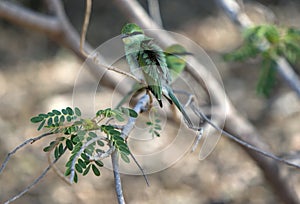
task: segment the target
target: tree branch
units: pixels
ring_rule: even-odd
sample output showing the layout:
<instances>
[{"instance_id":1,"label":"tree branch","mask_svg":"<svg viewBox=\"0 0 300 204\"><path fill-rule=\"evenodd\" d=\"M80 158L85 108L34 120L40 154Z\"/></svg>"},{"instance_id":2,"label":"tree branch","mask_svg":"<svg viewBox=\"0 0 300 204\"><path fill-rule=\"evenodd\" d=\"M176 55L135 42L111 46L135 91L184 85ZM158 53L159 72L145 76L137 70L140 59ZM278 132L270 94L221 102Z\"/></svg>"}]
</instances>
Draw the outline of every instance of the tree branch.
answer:
<instances>
[{"instance_id":1,"label":"tree branch","mask_svg":"<svg viewBox=\"0 0 300 204\"><path fill-rule=\"evenodd\" d=\"M269 152L268 144L267 146L260 138L255 128L249 121L238 114L238 113L229 100L223 93L222 88L215 78L193 57L191 56L187 63L191 65L187 67L187 72L205 88L207 87L215 93L210 97L212 97L216 105L225 104L226 110L222 110L227 113L227 120L225 124L225 130L231 134L235 135L244 141ZM298 199L293 189L289 185L287 180L283 178L279 171L279 167L276 161L263 157L258 153L245 147L244 149L249 155L259 166L273 189L282 201L290 203L298 203ZM159 29L160 27L156 24L152 20L138 3L136 0L114 0L116 6L118 6L131 21L135 22L145 29ZM174 39L166 33L163 34L159 33L161 35L152 36L160 43L164 46L175 43ZM205 81L205 86L203 83L203 79L210 79ZM152 33L155 35L155 32Z\"/></svg>"},{"instance_id":2,"label":"tree branch","mask_svg":"<svg viewBox=\"0 0 300 204\"><path fill-rule=\"evenodd\" d=\"M51 169L52 165L54 165L59 159L61 155L56 159L43 171L39 177L38 177L29 185L21 192L15 196L6 201L4 204L8 204L14 201L19 198L26 193L33 187L43 178L44 178L48 171ZM67 148L66 146L65 149Z\"/></svg>"},{"instance_id":3,"label":"tree branch","mask_svg":"<svg viewBox=\"0 0 300 204\"><path fill-rule=\"evenodd\" d=\"M114 175L115 187L116 192L118 201L119 204L125 204L125 200L123 194L121 179L120 175L119 166L119 153L116 151L114 151L111 156L113 171Z\"/></svg>"},{"instance_id":4,"label":"tree branch","mask_svg":"<svg viewBox=\"0 0 300 204\"><path fill-rule=\"evenodd\" d=\"M14 149L10 152L9 152L1 166L0 171L0 175L5 168L7 164L10 159L11 156L15 154L18 150L22 148L28 144L31 144L38 140L39 140L47 136L54 134L53 132L48 132L50 133L45 133L39 136L32 138L29 139L25 141L19 145Z\"/></svg>"},{"instance_id":5,"label":"tree branch","mask_svg":"<svg viewBox=\"0 0 300 204\"><path fill-rule=\"evenodd\" d=\"M149 13L153 20L160 26L162 26L163 25L160 13L159 0L147 0L148 4Z\"/></svg>"},{"instance_id":6,"label":"tree branch","mask_svg":"<svg viewBox=\"0 0 300 204\"><path fill-rule=\"evenodd\" d=\"M61 27L60 23L56 17L45 15L25 8L15 4L8 1L0 1L0 18L2 18L20 26L23 27L37 31L45 34L48 36L59 35L61 32Z\"/></svg>"}]
</instances>

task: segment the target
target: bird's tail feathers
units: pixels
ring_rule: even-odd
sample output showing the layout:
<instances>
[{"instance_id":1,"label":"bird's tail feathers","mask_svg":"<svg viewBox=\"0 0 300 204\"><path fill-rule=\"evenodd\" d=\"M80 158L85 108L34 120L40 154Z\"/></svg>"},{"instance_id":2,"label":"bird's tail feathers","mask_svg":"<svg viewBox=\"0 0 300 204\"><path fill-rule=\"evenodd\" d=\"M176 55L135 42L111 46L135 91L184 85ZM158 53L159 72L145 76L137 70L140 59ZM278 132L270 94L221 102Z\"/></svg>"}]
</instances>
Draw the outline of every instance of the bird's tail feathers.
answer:
<instances>
[{"instance_id":1,"label":"bird's tail feathers","mask_svg":"<svg viewBox=\"0 0 300 204\"><path fill-rule=\"evenodd\" d=\"M174 94L172 90L170 88L168 91L168 95L173 103L174 103L179 110L182 114L189 127L192 127L193 125L192 121L191 120L187 114L183 107L177 98Z\"/></svg>"}]
</instances>

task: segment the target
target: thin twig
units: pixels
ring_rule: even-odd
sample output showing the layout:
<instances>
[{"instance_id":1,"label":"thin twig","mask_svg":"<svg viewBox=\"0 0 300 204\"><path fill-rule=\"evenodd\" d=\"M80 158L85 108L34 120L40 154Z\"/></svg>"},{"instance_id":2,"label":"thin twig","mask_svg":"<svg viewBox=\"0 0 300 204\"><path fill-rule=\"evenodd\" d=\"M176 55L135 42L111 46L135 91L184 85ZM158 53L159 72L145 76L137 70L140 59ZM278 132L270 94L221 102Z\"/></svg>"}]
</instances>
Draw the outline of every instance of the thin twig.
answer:
<instances>
[{"instance_id":1,"label":"thin twig","mask_svg":"<svg viewBox=\"0 0 300 204\"><path fill-rule=\"evenodd\" d=\"M232 140L245 147L261 154L274 160L285 164L293 167L300 168L300 165L290 162L284 159L278 157L273 154L272 154L261 149L250 144L227 132L220 128L216 125L208 118L207 118L205 114L204 114L192 103L191 102L191 107L195 114L202 118L209 124L222 134L226 136Z\"/></svg>"},{"instance_id":2,"label":"thin twig","mask_svg":"<svg viewBox=\"0 0 300 204\"><path fill-rule=\"evenodd\" d=\"M143 83L142 81L137 78L133 75L129 73L119 69L115 67L109 66L103 65L105 64L100 63L101 59L99 57L100 55L97 51L94 56L91 58L93 58L93 62L97 65L101 67L103 67L107 69L108 70L113 71L120 74L124 75L130 78L131 78L139 83Z\"/></svg>"},{"instance_id":3,"label":"thin twig","mask_svg":"<svg viewBox=\"0 0 300 204\"><path fill-rule=\"evenodd\" d=\"M195 139L195 141L192 147L191 152L194 152L198 146L200 141L202 138L204 129L202 128L200 128L197 135Z\"/></svg>"},{"instance_id":4,"label":"thin twig","mask_svg":"<svg viewBox=\"0 0 300 204\"><path fill-rule=\"evenodd\" d=\"M34 138L31 138L25 141L19 145L10 152L7 155L4 161L1 166L0 171L0 175L6 166L11 156L14 154L20 149L30 143L31 144L38 140L39 140L47 136L54 134L53 132L48 132Z\"/></svg>"},{"instance_id":5,"label":"thin twig","mask_svg":"<svg viewBox=\"0 0 300 204\"><path fill-rule=\"evenodd\" d=\"M106 158L110 156L111 156L111 154L115 151L115 147L113 146L111 146L107 151L103 152L100 153L100 152L96 154L98 155L94 156L90 156L89 159L91 161L101 160Z\"/></svg>"},{"instance_id":6,"label":"thin twig","mask_svg":"<svg viewBox=\"0 0 300 204\"><path fill-rule=\"evenodd\" d=\"M144 170L137 160L134 155L130 152L130 156L131 156L135 163L138 167L140 171L141 171L144 178L148 187L150 186L150 184L146 174L144 171Z\"/></svg>"},{"instance_id":7,"label":"thin twig","mask_svg":"<svg viewBox=\"0 0 300 204\"><path fill-rule=\"evenodd\" d=\"M89 54L85 52L84 47L85 41L87 30L89 23L91 13L92 1L90 0L86 0L86 7L84 21L82 28L82 30L80 40L80 50L85 57L87 58Z\"/></svg>"},{"instance_id":8,"label":"thin twig","mask_svg":"<svg viewBox=\"0 0 300 204\"><path fill-rule=\"evenodd\" d=\"M53 171L60 179L66 183L66 184L71 185L71 184L67 178L65 176L58 168L53 162L51 158L51 155L52 151L48 151L50 152L47 152L47 157L48 163L51 167Z\"/></svg>"},{"instance_id":9,"label":"thin twig","mask_svg":"<svg viewBox=\"0 0 300 204\"><path fill-rule=\"evenodd\" d=\"M37 178L21 192L15 196L5 202L4 204L8 204L14 201L19 198L26 193L33 187L43 178L44 178L48 171L51 169L52 165L54 165L59 159L61 155L53 161L42 173L38 178ZM65 149L66 151L66 146Z\"/></svg>"}]
</instances>

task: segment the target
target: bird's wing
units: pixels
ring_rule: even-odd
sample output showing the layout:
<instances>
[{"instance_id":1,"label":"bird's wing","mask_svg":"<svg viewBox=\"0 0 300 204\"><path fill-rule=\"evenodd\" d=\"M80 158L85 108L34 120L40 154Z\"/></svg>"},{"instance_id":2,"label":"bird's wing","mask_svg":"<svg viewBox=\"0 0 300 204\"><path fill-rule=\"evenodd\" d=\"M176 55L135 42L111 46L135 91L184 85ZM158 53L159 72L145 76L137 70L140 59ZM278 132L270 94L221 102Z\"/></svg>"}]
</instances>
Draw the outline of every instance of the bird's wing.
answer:
<instances>
[{"instance_id":1,"label":"bird's wing","mask_svg":"<svg viewBox=\"0 0 300 204\"><path fill-rule=\"evenodd\" d=\"M162 99L162 86L164 83L168 83L169 77L169 71L166 63L164 54L160 47L156 46L158 45L153 44L151 40L146 40L141 43L142 50L141 48L141 50L138 59L139 64L143 72L145 80L150 90L160 103L160 106L162 106L161 97Z\"/></svg>"}]
</instances>

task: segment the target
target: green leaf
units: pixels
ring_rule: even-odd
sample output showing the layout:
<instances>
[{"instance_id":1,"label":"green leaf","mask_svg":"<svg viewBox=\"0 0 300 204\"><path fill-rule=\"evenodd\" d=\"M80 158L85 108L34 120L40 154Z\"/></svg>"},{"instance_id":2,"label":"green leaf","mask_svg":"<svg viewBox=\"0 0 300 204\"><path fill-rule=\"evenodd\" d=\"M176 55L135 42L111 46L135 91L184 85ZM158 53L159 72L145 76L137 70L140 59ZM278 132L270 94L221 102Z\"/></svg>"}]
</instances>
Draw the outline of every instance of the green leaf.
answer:
<instances>
[{"instance_id":1,"label":"green leaf","mask_svg":"<svg viewBox=\"0 0 300 204\"><path fill-rule=\"evenodd\" d=\"M70 139L67 139L66 141L66 145L69 150L72 151L73 149L73 144Z\"/></svg>"},{"instance_id":2,"label":"green leaf","mask_svg":"<svg viewBox=\"0 0 300 204\"><path fill-rule=\"evenodd\" d=\"M86 164L82 159L78 159L78 163L84 170L86 168Z\"/></svg>"},{"instance_id":3,"label":"green leaf","mask_svg":"<svg viewBox=\"0 0 300 204\"><path fill-rule=\"evenodd\" d=\"M146 125L150 126L154 124L153 123L149 121L145 123L147 124Z\"/></svg>"},{"instance_id":4,"label":"green leaf","mask_svg":"<svg viewBox=\"0 0 300 204\"><path fill-rule=\"evenodd\" d=\"M46 114L50 117L53 117L55 114L51 112L49 112Z\"/></svg>"},{"instance_id":5,"label":"green leaf","mask_svg":"<svg viewBox=\"0 0 300 204\"><path fill-rule=\"evenodd\" d=\"M66 176L70 175L71 171L71 168L67 168L64 174Z\"/></svg>"},{"instance_id":6,"label":"green leaf","mask_svg":"<svg viewBox=\"0 0 300 204\"><path fill-rule=\"evenodd\" d=\"M72 121L72 117L68 115L66 118L67 120L67 122L71 122Z\"/></svg>"},{"instance_id":7,"label":"green leaf","mask_svg":"<svg viewBox=\"0 0 300 204\"><path fill-rule=\"evenodd\" d=\"M263 67L262 67L259 79L257 86L257 93L265 96L269 96L271 90L274 85L275 81L275 77L276 71L275 67L276 65L274 61L270 59L264 59L263 62Z\"/></svg>"},{"instance_id":8,"label":"green leaf","mask_svg":"<svg viewBox=\"0 0 300 204\"><path fill-rule=\"evenodd\" d=\"M82 167L77 163L76 162L75 167L76 171L80 173L84 172L83 171Z\"/></svg>"},{"instance_id":9,"label":"green leaf","mask_svg":"<svg viewBox=\"0 0 300 204\"><path fill-rule=\"evenodd\" d=\"M129 163L130 163L130 161L129 157L125 154L121 152L120 153L121 157L124 162Z\"/></svg>"},{"instance_id":10,"label":"green leaf","mask_svg":"<svg viewBox=\"0 0 300 204\"><path fill-rule=\"evenodd\" d=\"M38 116L34 116L36 117L33 117L29 120L33 123L38 123L44 120L44 117Z\"/></svg>"},{"instance_id":11,"label":"green leaf","mask_svg":"<svg viewBox=\"0 0 300 204\"><path fill-rule=\"evenodd\" d=\"M161 130L161 126L157 124L154 126L155 131L156 130Z\"/></svg>"},{"instance_id":12,"label":"green leaf","mask_svg":"<svg viewBox=\"0 0 300 204\"><path fill-rule=\"evenodd\" d=\"M92 169L94 173L96 176L100 176L100 172L97 167L93 164L92 165Z\"/></svg>"},{"instance_id":13,"label":"green leaf","mask_svg":"<svg viewBox=\"0 0 300 204\"><path fill-rule=\"evenodd\" d=\"M90 145L83 151L89 155L93 155L92 154L94 150L93 146Z\"/></svg>"},{"instance_id":14,"label":"green leaf","mask_svg":"<svg viewBox=\"0 0 300 204\"><path fill-rule=\"evenodd\" d=\"M57 116L55 116L54 119L53 119L55 124L58 124L59 122L59 117Z\"/></svg>"},{"instance_id":15,"label":"green leaf","mask_svg":"<svg viewBox=\"0 0 300 204\"><path fill-rule=\"evenodd\" d=\"M87 175L90 169L91 165L88 165L86 169L84 170L83 175L83 176Z\"/></svg>"},{"instance_id":16,"label":"green leaf","mask_svg":"<svg viewBox=\"0 0 300 204\"><path fill-rule=\"evenodd\" d=\"M98 116L102 115L103 111L104 110L99 110L96 112L96 116Z\"/></svg>"},{"instance_id":17,"label":"green leaf","mask_svg":"<svg viewBox=\"0 0 300 204\"><path fill-rule=\"evenodd\" d=\"M42 114L37 115L40 117L47 118L49 116L46 114L40 113Z\"/></svg>"},{"instance_id":18,"label":"green leaf","mask_svg":"<svg viewBox=\"0 0 300 204\"><path fill-rule=\"evenodd\" d=\"M52 126L53 122L53 119L51 118L49 118L47 122L47 124L49 127Z\"/></svg>"},{"instance_id":19,"label":"green leaf","mask_svg":"<svg viewBox=\"0 0 300 204\"><path fill-rule=\"evenodd\" d=\"M47 120L43 120L40 124L37 129L39 131L43 128L46 121Z\"/></svg>"},{"instance_id":20,"label":"green leaf","mask_svg":"<svg viewBox=\"0 0 300 204\"><path fill-rule=\"evenodd\" d=\"M54 156L56 160L59 156L59 154L58 147L55 147Z\"/></svg>"},{"instance_id":21,"label":"green leaf","mask_svg":"<svg viewBox=\"0 0 300 204\"><path fill-rule=\"evenodd\" d=\"M73 150L72 151L72 152L76 152L76 153L80 150L82 146L82 142L78 142L75 146Z\"/></svg>"},{"instance_id":22,"label":"green leaf","mask_svg":"<svg viewBox=\"0 0 300 204\"><path fill-rule=\"evenodd\" d=\"M64 165L67 167L71 167L73 160L72 159L68 159L70 160Z\"/></svg>"},{"instance_id":23,"label":"green leaf","mask_svg":"<svg viewBox=\"0 0 300 204\"><path fill-rule=\"evenodd\" d=\"M104 146L105 145L101 140L97 140L97 144L100 146Z\"/></svg>"},{"instance_id":24,"label":"green leaf","mask_svg":"<svg viewBox=\"0 0 300 204\"><path fill-rule=\"evenodd\" d=\"M77 134L76 136L72 138L73 145L74 144L75 144L83 140L80 140L79 136Z\"/></svg>"},{"instance_id":25,"label":"green leaf","mask_svg":"<svg viewBox=\"0 0 300 204\"><path fill-rule=\"evenodd\" d=\"M112 130L109 130L109 134L113 136L119 136L122 134L120 132L114 129L110 129Z\"/></svg>"},{"instance_id":26,"label":"green leaf","mask_svg":"<svg viewBox=\"0 0 300 204\"><path fill-rule=\"evenodd\" d=\"M100 167L103 167L104 165L102 161L98 160L94 162Z\"/></svg>"},{"instance_id":27,"label":"green leaf","mask_svg":"<svg viewBox=\"0 0 300 204\"><path fill-rule=\"evenodd\" d=\"M130 153L130 149L129 151L128 147L120 146L118 150L127 155L131 154Z\"/></svg>"},{"instance_id":28,"label":"green leaf","mask_svg":"<svg viewBox=\"0 0 300 204\"><path fill-rule=\"evenodd\" d=\"M89 162L89 158L86 154L82 153L81 156L85 161L85 162Z\"/></svg>"},{"instance_id":29,"label":"green leaf","mask_svg":"<svg viewBox=\"0 0 300 204\"><path fill-rule=\"evenodd\" d=\"M138 117L138 113L132 109L128 109L129 111L129 113L130 117L137 118Z\"/></svg>"},{"instance_id":30,"label":"green leaf","mask_svg":"<svg viewBox=\"0 0 300 204\"><path fill-rule=\"evenodd\" d=\"M93 132L90 132L87 134L93 138L96 138L97 136L97 134Z\"/></svg>"},{"instance_id":31,"label":"green leaf","mask_svg":"<svg viewBox=\"0 0 300 204\"><path fill-rule=\"evenodd\" d=\"M54 148L50 146L48 146L43 149L44 152L48 152L52 150Z\"/></svg>"},{"instance_id":32,"label":"green leaf","mask_svg":"<svg viewBox=\"0 0 300 204\"><path fill-rule=\"evenodd\" d=\"M74 182L77 183L78 181L78 176L76 172L75 171L74 178Z\"/></svg>"},{"instance_id":33,"label":"green leaf","mask_svg":"<svg viewBox=\"0 0 300 204\"><path fill-rule=\"evenodd\" d=\"M74 113L75 112L71 109L73 108L67 107L66 110L69 115L73 115Z\"/></svg>"},{"instance_id":34,"label":"green leaf","mask_svg":"<svg viewBox=\"0 0 300 204\"><path fill-rule=\"evenodd\" d=\"M61 112L57 110L52 110L52 113L56 115L61 115Z\"/></svg>"},{"instance_id":35,"label":"green leaf","mask_svg":"<svg viewBox=\"0 0 300 204\"><path fill-rule=\"evenodd\" d=\"M79 108L78 107L74 107L76 108L73 110L75 110L75 114L80 117L81 116L81 112Z\"/></svg>"},{"instance_id":36,"label":"green leaf","mask_svg":"<svg viewBox=\"0 0 300 204\"><path fill-rule=\"evenodd\" d=\"M62 109L62 113L65 115L69 114L68 113L68 111L66 109Z\"/></svg>"},{"instance_id":37,"label":"green leaf","mask_svg":"<svg viewBox=\"0 0 300 204\"><path fill-rule=\"evenodd\" d=\"M59 155L62 155L64 152L63 144L61 143L58 148Z\"/></svg>"}]
</instances>

